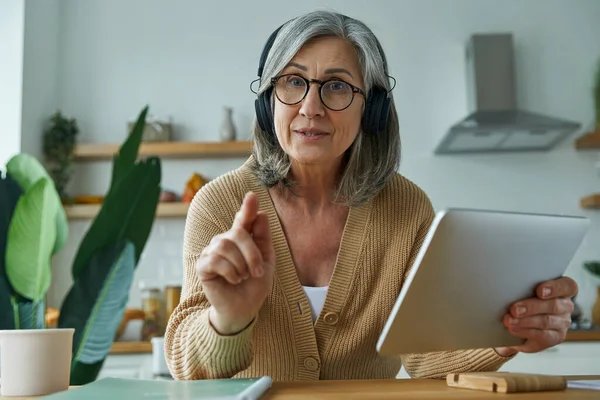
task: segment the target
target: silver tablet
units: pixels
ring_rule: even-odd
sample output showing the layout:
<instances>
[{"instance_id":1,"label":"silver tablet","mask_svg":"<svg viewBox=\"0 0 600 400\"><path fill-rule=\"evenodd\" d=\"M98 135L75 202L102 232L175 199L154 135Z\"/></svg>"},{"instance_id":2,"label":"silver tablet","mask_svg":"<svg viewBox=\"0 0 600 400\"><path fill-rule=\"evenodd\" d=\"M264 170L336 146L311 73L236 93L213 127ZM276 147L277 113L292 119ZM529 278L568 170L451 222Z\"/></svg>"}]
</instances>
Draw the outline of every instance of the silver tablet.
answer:
<instances>
[{"instance_id":1,"label":"silver tablet","mask_svg":"<svg viewBox=\"0 0 600 400\"><path fill-rule=\"evenodd\" d=\"M523 340L510 334L501 321L513 302L533 296L535 288L539 283L562 276L580 245L589 226L589 220L582 217L461 209L449 209L437 213L377 343L376 351L384 355L510 346L522 344Z\"/></svg>"}]
</instances>

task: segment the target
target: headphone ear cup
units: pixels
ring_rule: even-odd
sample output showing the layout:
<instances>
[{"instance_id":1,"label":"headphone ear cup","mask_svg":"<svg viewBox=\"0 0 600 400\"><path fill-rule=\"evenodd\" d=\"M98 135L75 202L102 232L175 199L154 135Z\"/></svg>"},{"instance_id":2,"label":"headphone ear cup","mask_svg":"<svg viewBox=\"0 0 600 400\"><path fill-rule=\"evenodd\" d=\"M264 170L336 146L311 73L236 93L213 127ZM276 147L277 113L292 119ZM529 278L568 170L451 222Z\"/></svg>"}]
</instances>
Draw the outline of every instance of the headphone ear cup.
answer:
<instances>
[{"instance_id":1,"label":"headphone ear cup","mask_svg":"<svg viewBox=\"0 0 600 400\"><path fill-rule=\"evenodd\" d=\"M266 132L267 128L265 122L264 114L262 110L262 101L260 97L256 97L258 98L255 101L255 110L258 124L261 130Z\"/></svg>"},{"instance_id":2,"label":"headphone ear cup","mask_svg":"<svg viewBox=\"0 0 600 400\"><path fill-rule=\"evenodd\" d=\"M268 89L258 97L255 101L255 106L257 121L260 127L263 131L268 133L274 135L273 122L273 117L272 115L270 101L272 89Z\"/></svg>"},{"instance_id":3,"label":"headphone ear cup","mask_svg":"<svg viewBox=\"0 0 600 400\"><path fill-rule=\"evenodd\" d=\"M387 95L387 92L378 87L373 87L367 99L365 110L363 117L363 132L366 134L378 134L384 131L386 127L389 112L390 100Z\"/></svg>"},{"instance_id":4,"label":"headphone ear cup","mask_svg":"<svg viewBox=\"0 0 600 400\"><path fill-rule=\"evenodd\" d=\"M380 108L380 115L378 119L379 123L379 132L384 132L387 127L387 123L388 121L390 108L391 100L387 93L385 92L384 91L383 96L382 104Z\"/></svg>"},{"instance_id":5,"label":"headphone ear cup","mask_svg":"<svg viewBox=\"0 0 600 400\"><path fill-rule=\"evenodd\" d=\"M372 130L370 124L371 119L372 121L372 117L371 115L373 106L372 105L372 101L373 99L372 92L366 99L365 109L363 113L362 124L362 129L363 133L367 135L372 134Z\"/></svg>"}]
</instances>

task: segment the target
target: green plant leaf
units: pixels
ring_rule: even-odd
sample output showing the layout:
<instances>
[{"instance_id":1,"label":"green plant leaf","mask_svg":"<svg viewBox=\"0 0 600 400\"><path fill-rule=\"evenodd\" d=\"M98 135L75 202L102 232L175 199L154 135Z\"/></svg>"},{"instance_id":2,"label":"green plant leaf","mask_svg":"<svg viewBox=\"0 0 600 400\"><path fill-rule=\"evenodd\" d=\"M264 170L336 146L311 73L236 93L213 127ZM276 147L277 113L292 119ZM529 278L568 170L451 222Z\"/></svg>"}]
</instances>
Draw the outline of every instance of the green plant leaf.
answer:
<instances>
[{"instance_id":1,"label":"green plant leaf","mask_svg":"<svg viewBox=\"0 0 600 400\"><path fill-rule=\"evenodd\" d=\"M18 182L22 189L26 191L37 182L40 178L49 178L47 171L45 169L36 158L26 153L20 153L20 154L13 156L6 165L7 172L14 180Z\"/></svg>"},{"instance_id":2,"label":"green plant leaf","mask_svg":"<svg viewBox=\"0 0 600 400\"><path fill-rule=\"evenodd\" d=\"M586 261L588 262L584 262L584 268L589 272L596 277L600 278L600 261Z\"/></svg>"},{"instance_id":3,"label":"green plant leaf","mask_svg":"<svg viewBox=\"0 0 600 400\"><path fill-rule=\"evenodd\" d=\"M93 255L98 251L111 243L124 239L132 241L135 247L135 262L138 262L150 232L155 216L160 194L161 167L160 160L154 156L137 163L123 178L118 180L115 186L105 198L101 208L85 236L80 243L72 268L73 279L77 278L86 267Z\"/></svg>"},{"instance_id":4,"label":"green plant leaf","mask_svg":"<svg viewBox=\"0 0 600 400\"><path fill-rule=\"evenodd\" d=\"M152 157L146 160L148 179L142 188L139 195L135 197L135 207L132 207L128 216L128 223L125 230L125 237L132 241L135 245L135 261L137 265L146 242L150 234L155 219L157 207L159 202L161 190L160 181L161 183L161 166L160 159Z\"/></svg>"},{"instance_id":5,"label":"green plant leaf","mask_svg":"<svg viewBox=\"0 0 600 400\"><path fill-rule=\"evenodd\" d=\"M3 176L0 172L0 330L7 329L15 329L15 321L14 314L11 302L12 289L7 278L5 262L8 230L17 202L23 193L17 182L12 179L9 175Z\"/></svg>"},{"instance_id":6,"label":"green plant leaf","mask_svg":"<svg viewBox=\"0 0 600 400\"><path fill-rule=\"evenodd\" d=\"M140 113L134 127L120 148L118 153L114 155L113 162L112 178L110 188L112 189L119 179L124 177L134 165L138 157L139 148L146 123L146 118L148 111L148 106L146 106Z\"/></svg>"},{"instance_id":7,"label":"green plant leaf","mask_svg":"<svg viewBox=\"0 0 600 400\"><path fill-rule=\"evenodd\" d=\"M83 385L92 382L96 380L103 366L104 362L107 359L105 358L95 363L91 364L76 363L72 365L70 376L70 385L77 386Z\"/></svg>"},{"instance_id":8,"label":"green plant leaf","mask_svg":"<svg viewBox=\"0 0 600 400\"><path fill-rule=\"evenodd\" d=\"M6 276L0 273L0 330L4 330L15 329L15 319L14 312L12 307L11 298L11 294L12 290L9 284L8 280Z\"/></svg>"},{"instance_id":9,"label":"green plant leaf","mask_svg":"<svg viewBox=\"0 0 600 400\"><path fill-rule=\"evenodd\" d=\"M36 301L31 301L24 299L18 299L14 297L12 300L16 315L16 319L15 321L17 324L16 329L43 329L46 327L45 320L45 300L43 299Z\"/></svg>"},{"instance_id":10,"label":"green plant leaf","mask_svg":"<svg viewBox=\"0 0 600 400\"><path fill-rule=\"evenodd\" d=\"M55 254L61 250L67 242L69 234L69 226L67 217L66 212L60 201L59 201L57 209L56 218L56 238L52 253ZM58 197L58 193L56 192L56 193Z\"/></svg>"},{"instance_id":11,"label":"green plant leaf","mask_svg":"<svg viewBox=\"0 0 600 400\"><path fill-rule=\"evenodd\" d=\"M118 327L122 320L129 297L129 292L133 279L135 264L134 256L135 252L134 244L126 240L121 240L96 253L88 265L77 278L61 306L58 328L74 328L72 370L76 370L80 364L93 365L103 360L107 355L113 342ZM80 381L70 383L76 385L82 385L94 380L96 376L82 376L78 374Z\"/></svg>"},{"instance_id":12,"label":"green plant leaf","mask_svg":"<svg viewBox=\"0 0 600 400\"><path fill-rule=\"evenodd\" d=\"M600 129L600 60L599 58L596 68L593 92L595 105L596 123L596 127Z\"/></svg>"},{"instance_id":13,"label":"green plant leaf","mask_svg":"<svg viewBox=\"0 0 600 400\"><path fill-rule=\"evenodd\" d=\"M7 172L19 185L24 192L31 188L40 178L46 178L51 181L52 195L52 207L56 209L55 218L56 230L57 234L52 253L55 254L63 248L68 238L69 232L69 227L66 213L62 205L60 197L52 180L48 173L41 163L34 157L25 153L21 153L11 158L6 166Z\"/></svg>"},{"instance_id":14,"label":"green plant leaf","mask_svg":"<svg viewBox=\"0 0 600 400\"><path fill-rule=\"evenodd\" d=\"M11 285L16 293L30 300L39 300L44 297L50 285L51 277L50 263L53 249L56 238L56 210L53 204L53 196L52 181L48 178L41 178L19 198L9 226L6 250L6 274Z\"/></svg>"}]
</instances>

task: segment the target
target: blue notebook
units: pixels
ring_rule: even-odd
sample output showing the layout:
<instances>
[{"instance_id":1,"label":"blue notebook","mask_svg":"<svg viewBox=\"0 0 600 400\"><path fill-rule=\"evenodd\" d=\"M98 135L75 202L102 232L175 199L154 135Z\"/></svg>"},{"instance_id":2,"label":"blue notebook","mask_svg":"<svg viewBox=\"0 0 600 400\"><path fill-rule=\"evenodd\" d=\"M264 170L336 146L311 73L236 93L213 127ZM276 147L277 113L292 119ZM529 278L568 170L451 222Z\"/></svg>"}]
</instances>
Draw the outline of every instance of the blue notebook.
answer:
<instances>
[{"instance_id":1,"label":"blue notebook","mask_svg":"<svg viewBox=\"0 0 600 400\"><path fill-rule=\"evenodd\" d=\"M41 398L56 400L104 400L108 399L147 400L165 400L169 399L188 400L257 400L271 387L272 379L267 376L259 378L182 381L150 380L115 378L104 378L91 383L47 396Z\"/></svg>"}]
</instances>

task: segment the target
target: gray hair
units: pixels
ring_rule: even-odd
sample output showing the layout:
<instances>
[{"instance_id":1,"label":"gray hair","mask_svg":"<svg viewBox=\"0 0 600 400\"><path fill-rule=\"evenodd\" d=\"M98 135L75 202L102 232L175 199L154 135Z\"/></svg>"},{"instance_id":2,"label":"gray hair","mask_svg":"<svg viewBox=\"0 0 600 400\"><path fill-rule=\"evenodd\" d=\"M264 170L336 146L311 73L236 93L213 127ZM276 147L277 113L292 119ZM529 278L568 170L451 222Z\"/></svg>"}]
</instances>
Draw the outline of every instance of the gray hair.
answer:
<instances>
[{"instance_id":1,"label":"gray hair","mask_svg":"<svg viewBox=\"0 0 600 400\"><path fill-rule=\"evenodd\" d=\"M298 17L284 24L279 31L267 56L258 92L260 94L271 87L271 78L280 73L295 55L307 42L323 36L336 36L348 40L356 49L364 80L366 95L375 86L391 91L384 54L375 35L364 23L334 12L318 10ZM355 140L345 154L344 166L334 201L351 206L361 205L377 194L397 171L400 163L400 143L398 118L392 97L386 130L377 134L365 134L361 129ZM271 133L263 131L255 119L253 130L253 152L254 160L252 170L261 183L269 188L280 185L293 191L294 183L290 181L288 175L291 163L288 156ZM271 96L271 110L274 106L274 100Z\"/></svg>"}]
</instances>

